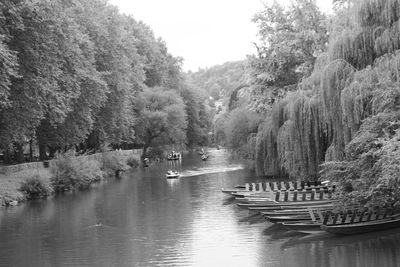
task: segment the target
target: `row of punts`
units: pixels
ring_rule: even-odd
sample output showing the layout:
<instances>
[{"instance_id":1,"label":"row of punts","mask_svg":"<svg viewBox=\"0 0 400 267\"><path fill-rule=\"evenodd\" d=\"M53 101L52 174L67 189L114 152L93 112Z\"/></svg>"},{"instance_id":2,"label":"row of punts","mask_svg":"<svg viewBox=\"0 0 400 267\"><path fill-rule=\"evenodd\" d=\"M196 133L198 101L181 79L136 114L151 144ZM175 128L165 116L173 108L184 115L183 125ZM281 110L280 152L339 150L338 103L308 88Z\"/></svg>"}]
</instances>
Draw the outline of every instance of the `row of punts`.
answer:
<instances>
[{"instance_id":1,"label":"row of punts","mask_svg":"<svg viewBox=\"0 0 400 267\"><path fill-rule=\"evenodd\" d=\"M235 200L238 206L258 213L267 221L283 226L289 230L307 234L312 234L326 232L337 234L355 234L388 229L396 227L400 227L400 213L396 213L390 205L370 208L363 208L351 206L338 209L338 200L334 198L335 185L328 182L319 183L311 182L299 182L295 183L287 182L264 182L262 183L253 183L237 186L231 189L220 189L225 193L231 195Z\"/></svg>"}]
</instances>

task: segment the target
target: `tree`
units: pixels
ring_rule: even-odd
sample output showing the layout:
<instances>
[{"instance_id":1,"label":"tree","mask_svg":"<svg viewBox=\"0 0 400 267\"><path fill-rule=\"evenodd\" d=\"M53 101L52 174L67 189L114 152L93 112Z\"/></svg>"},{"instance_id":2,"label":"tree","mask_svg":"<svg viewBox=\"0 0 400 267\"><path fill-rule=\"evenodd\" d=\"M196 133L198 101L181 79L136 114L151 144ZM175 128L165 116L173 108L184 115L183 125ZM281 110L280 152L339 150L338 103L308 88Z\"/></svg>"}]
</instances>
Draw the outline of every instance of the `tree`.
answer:
<instances>
[{"instance_id":1,"label":"tree","mask_svg":"<svg viewBox=\"0 0 400 267\"><path fill-rule=\"evenodd\" d=\"M262 121L260 116L255 113L251 112L244 108L238 108L229 113L224 123L224 131L227 146L234 151L239 153L242 157L248 158L251 152L247 146L249 136L256 133L259 125Z\"/></svg>"},{"instance_id":2,"label":"tree","mask_svg":"<svg viewBox=\"0 0 400 267\"><path fill-rule=\"evenodd\" d=\"M185 108L187 116L187 132L186 130L187 141L186 145L189 147L193 147L197 145L203 146L207 145L208 141L208 134L211 123L210 118L207 114L204 103L205 99L197 93L194 88L187 87L182 89L181 94L185 104Z\"/></svg>"},{"instance_id":3,"label":"tree","mask_svg":"<svg viewBox=\"0 0 400 267\"><path fill-rule=\"evenodd\" d=\"M261 44L256 44L257 51L257 55L249 57L249 63L251 67L252 84L254 91L254 99L258 101L262 105L271 106L278 99L284 96L286 91L290 91L295 89L298 82L303 78L310 76L317 56L326 50L326 45L328 40L327 29L325 24L326 18L319 10L316 4L315 0L295 0L288 10L275 1L271 6L266 5L264 10L256 14L253 20L258 25ZM268 111L270 108L257 108L255 109Z\"/></svg>"},{"instance_id":4,"label":"tree","mask_svg":"<svg viewBox=\"0 0 400 267\"><path fill-rule=\"evenodd\" d=\"M143 152L142 157L145 157L149 147L168 144L173 145L183 145L186 140L186 130L187 126L185 106L181 97L176 92L159 87L153 88L145 88L138 96L135 100L135 116L138 117L135 128L137 142L143 144Z\"/></svg>"}]
</instances>

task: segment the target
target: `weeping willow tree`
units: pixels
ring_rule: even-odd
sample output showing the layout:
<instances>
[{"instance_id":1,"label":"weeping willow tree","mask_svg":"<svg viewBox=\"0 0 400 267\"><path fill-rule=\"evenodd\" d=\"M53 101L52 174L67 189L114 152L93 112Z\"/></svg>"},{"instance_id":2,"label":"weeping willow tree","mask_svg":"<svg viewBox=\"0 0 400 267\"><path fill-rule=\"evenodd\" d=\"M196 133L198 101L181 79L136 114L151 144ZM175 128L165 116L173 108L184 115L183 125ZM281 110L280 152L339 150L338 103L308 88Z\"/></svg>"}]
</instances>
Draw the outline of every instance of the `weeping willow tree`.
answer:
<instances>
[{"instance_id":1,"label":"weeping willow tree","mask_svg":"<svg viewBox=\"0 0 400 267\"><path fill-rule=\"evenodd\" d=\"M284 176L310 179L318 176L339 182L340 194L343 199L354 203L375 204L383 201L395 203L400 201L398 186L400 181L397 175L400 168L400 96L400 0L356 0L351 2L347 9L337 21L337 25L332 27L327 53L318 57L311 75L299 83L297 91L289 94L275 105L260 128L256 137L256 168L259 175Z\"/></svg>"},{"instance_id":2,"label":"weeping willow tree","mask_svg":"<svg viewBox=\"0 0 400 267\"><path fill-rule=\"evenodd\" d=\"M274 104L271 112L269 116L259 127L256 138L256 151L255 156L256 166L256 173L259 175L271 176L280 177L285 176L285 172L281 168L278 157L278 144L277 139L280 127L287 121L288 115L285 108L287 104L286 98Z\"/></svg>"},{"instance_id":3,"label":"weeping willow tree","mask_svg":"<svg viewBox=\"0 0 400 267\"><path fill-rule=\"evenodd\" d=\"M293 100L286 106L290 117L279 130L278 139L278 153L281 166L290 177L295 178L316 178L318 173L318 166L323 157L324 143L325 136L320 126L320 105L318 99L313 96L308 96L306 91L299 91L288 97Z\"/></svg>"}]
</instances>

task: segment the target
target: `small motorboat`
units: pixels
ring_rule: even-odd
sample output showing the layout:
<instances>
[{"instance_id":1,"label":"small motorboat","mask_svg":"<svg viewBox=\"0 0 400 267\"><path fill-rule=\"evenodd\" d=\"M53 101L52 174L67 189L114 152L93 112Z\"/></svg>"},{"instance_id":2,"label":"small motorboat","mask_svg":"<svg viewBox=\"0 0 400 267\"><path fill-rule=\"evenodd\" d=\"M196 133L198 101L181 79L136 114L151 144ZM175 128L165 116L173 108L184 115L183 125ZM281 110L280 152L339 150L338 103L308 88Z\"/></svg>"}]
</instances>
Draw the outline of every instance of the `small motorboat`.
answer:
<instances>
[{"instance_id":1,"label":"small motorboat","mask_svg":"<svg viewBox=\"0 0 400 267\"><path fill-rule=\"evenodd\" d=\"M178 171L174 170L175 171L171 170L168 170L166 176L166 178L170 179L174 178L178 178L180 175Z\"/></svg>"}]
</instances>

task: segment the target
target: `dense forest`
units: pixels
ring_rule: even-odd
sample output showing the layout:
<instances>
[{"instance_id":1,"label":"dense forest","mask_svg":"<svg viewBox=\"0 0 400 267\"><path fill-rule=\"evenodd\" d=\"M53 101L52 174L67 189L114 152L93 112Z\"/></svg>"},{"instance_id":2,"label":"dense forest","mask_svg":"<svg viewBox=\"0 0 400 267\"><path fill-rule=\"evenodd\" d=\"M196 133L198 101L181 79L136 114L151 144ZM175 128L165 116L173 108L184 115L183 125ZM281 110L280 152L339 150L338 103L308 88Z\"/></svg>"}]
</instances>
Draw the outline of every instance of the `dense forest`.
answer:
<instances>
[{"instance_id":1,"label":"dense forest","mask_svg":"<svg viewBox=\"0 0 400 267\"><path fill-rule=\"evenodd\" d=\"M198 93L197 89L188 84L181 68L181 59L170 54L164 41L155 37L151 29L145 24L119 12L117 8L102 0L43 0L39 1L19 0L5 0L0 2L0 147L6 162L27 160L23 150L30 144L30 161L34 155L32 150L37 147L42 160L52 156L57 152L73 148L83 152L100 150L103 146L135 146L156 148L166 144L178 147L204 145L208 140L208 134L211 124L212 109L205 105L206 95Z\"/></svg>"},{"instance_id":2,"label":"dense forest","mask_svg":"<svg viewBox=\"0 0 400 267\"><path fill-rule=\"evenodd\" d=\"M320 12L314 0L296 0L287 8L275 2L256 14L253 20L258 25L260 41L255 45L257 53L248 57L246 71L249 75L247 99L232 110L228 108L219 116L224 117L213 126L220 129L222 141L232 150L254 162L254 168L259 176L299 179L326 179L339 182L339 196L348 203L378 204L382 202L399 203L399 181L398 175L400 163L400 114L399 110L400 32L400 0L334 0L334 13L328 16Z\"/></svg>"}]
</instances>

